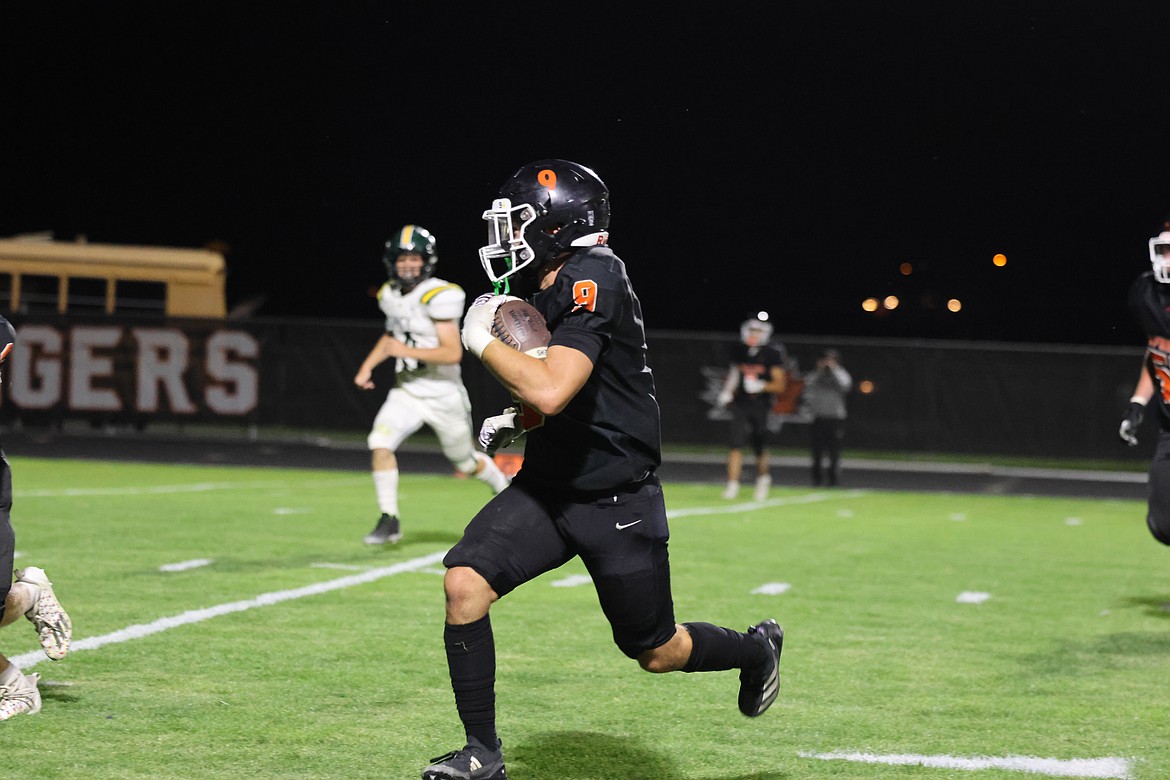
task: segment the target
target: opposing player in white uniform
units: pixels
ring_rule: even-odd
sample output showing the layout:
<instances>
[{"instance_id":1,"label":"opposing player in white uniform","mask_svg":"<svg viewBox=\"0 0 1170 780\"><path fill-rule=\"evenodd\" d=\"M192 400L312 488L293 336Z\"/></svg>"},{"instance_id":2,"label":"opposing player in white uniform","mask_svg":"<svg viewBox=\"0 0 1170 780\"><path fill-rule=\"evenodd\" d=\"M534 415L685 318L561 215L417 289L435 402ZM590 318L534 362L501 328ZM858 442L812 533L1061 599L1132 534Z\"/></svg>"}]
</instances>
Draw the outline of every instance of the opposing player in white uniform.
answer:
<instances>
[{"instance_id":1,"label":"opposing player in white uniform","mask_svg":"<svg viewBox=\"0 0 1170 780\"><path fill-rule=\"evenodd\" d=\"M386 245L384 260L389 278L376 295L386 319L385 330L353 378L355 385L366 390L374 389L372 370L388 358L396 358L396 382L376 416L368 440L375 491L381 514L375 528L363 539L368 545L395 542L401 538L398 501L399 470L395 452L402 443L425 424L436 433L445 456L460 471L484 482L497 494L510 482L489 457L474 450L470 400L461 379L462 346L459 323L465 306L465 293L460 286L432 276L437 260L435 236L416 225L405 225Z\"/></svg>"}]
</instances>

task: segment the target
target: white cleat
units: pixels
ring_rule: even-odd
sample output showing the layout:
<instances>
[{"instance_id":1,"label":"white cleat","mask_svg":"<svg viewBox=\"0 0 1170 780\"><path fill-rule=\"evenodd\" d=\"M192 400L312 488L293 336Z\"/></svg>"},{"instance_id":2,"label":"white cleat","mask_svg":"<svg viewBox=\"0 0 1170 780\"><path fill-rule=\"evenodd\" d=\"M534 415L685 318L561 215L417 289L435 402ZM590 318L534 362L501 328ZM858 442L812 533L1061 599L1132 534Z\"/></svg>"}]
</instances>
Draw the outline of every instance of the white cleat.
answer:
<instances>
[{"instance_id":1,"label":"white cleat","mask_svg":"<svg viewBox=\"0 0 1170 780\"><path fill-rule=\"evenodd\" d=\"M26 714L32 715L38 713L41 709L42 703L37 684L39 672L27 675L21 675L20 679L14 683L0 684L0 720L6 720L17 715Z\"/></svg>"},{"instance_id":2,"label":"white cleat","mask_svg":"<svg viewBox=\"0 0 1170 780\"><path fill-rule=\"evenodd\" d=\"M39 597L30 610L25 613L38 632L40 643L47 657L53 660L60 660L68 653L72 634L72 625L69 617L54 594L51 583L43 570L37 567L29 567L16 571L16 581L31 584L39 590Z\"/></svg>"}]
</instances>

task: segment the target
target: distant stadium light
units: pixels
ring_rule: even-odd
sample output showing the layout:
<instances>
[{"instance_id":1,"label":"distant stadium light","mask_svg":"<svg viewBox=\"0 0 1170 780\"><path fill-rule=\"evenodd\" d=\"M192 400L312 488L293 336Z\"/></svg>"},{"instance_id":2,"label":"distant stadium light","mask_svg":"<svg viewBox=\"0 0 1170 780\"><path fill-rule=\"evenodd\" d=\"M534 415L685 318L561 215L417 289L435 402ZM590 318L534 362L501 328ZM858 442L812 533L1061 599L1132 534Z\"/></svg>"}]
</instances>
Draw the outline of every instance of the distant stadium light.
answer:
<instances>
[{"instance_id":1,"label":"distant stadium light","mask_svg":"<svg viewBox=\"0 0 1170 780\"><path fill-rule=\"evenodd\" d=\"M875 384L870 380L863 380L859 383L858 388L859 392L867 395L873 393L875 390Z\"/></svg>"},{"instance_id":2,"label":"distant stadium light","mask_svg":"<svg viewBox=\"0 0 1170 780\"><path fill-rule=\"evenodd\" d=\"M883 307L889 310L895 309L899 304L899 300L895 295L890 295L885 298L882 303Z\"/></svg>"},{"instance_id":3,"label":"distant stadium light","mask_svg":"<svg viewBox=\"0 0 1170 780\"><path fill-rule=\"evenodd\" d=\"M877 299L872 297L864 300L861 305L863 310L867 312L875 312L879 307L879 303Z\"/></svg>"},{"instance_id":4,"label":"distant stadium light","mask_svg":"<svg viewBox=\"0 0 1170 780\"><path fill-rule=\"evenodd\" d=\"M899 267L900 273L905 276L911 275L913 271L913 267L911 263L907 262L902 262Z\"/></svg>"},{"instance_id":5,"label":"distant stadium light","mask_svg":"<svg viewBox=\"0 0 1170 780\"><path fill-rule=\"evenodd\" d=\"M955 298L952 298L948 300L946 305L948 310L952 312L957 312L961 310L962 306L961 301Z\"/></svg>"},{"instance_id":6,"label":"distant stadium light","mask_svg":"<svg viewBox=\"0 0 1170 780\"><path fill-rule=\"evenodd\" d=\"M998 253L993 256L993 264L998 267L1002 267L1006 266L1007 262L1006 254Z\"/></svg>"}]
</instances>

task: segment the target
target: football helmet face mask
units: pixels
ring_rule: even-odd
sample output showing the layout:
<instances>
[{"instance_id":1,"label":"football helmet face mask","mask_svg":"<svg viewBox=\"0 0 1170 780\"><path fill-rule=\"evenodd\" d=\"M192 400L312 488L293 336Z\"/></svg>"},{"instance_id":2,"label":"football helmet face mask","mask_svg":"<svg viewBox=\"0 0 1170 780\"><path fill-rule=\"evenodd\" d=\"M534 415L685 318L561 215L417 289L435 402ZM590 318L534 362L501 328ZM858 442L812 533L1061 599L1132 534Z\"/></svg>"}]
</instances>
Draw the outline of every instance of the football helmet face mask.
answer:
<instances>
[{"instance_id":1,"label":"football helmet face mask","mask_svg":"<svg viewBox=\"0 0 1170 780\"><path fill-rule=\"evenodd\" d=\"M1154 275L1157 281L1163 283L1170 283L1170 230L1166 230L1149 240L1149 253Z\"/></svg>"},{"instance_id":2,"label":"football helmet face mask","mask_svg":"<svg viewBox=\"0 0 1170 780\"><path fill-rule=\"evenodd\" d=\"M769 342L773 334L773 326L767 319L768 315L762 312L754 317L746 320L741 324L740 331L741 342L749 346L760 346Z\"/></svg>"},{"instance_id":3,"label":"football helmet face mask","mask_svg":"<svg viewBox=\"0 0 1170 780\"><path fill-rule=\"evenodd\" d=\"M513 276L532 278L544 263L573 247L600 245L607 243L610 212L608 188L590 168L566 160L550 159L531 163L518 169L499 190L500 196L482 216L488 224L488 244L478 250L481 263L488 277L497 287L506 287Z\"/></svg>"},{"instance_id":4,"label":"football helmet face mask","mask_svg":"<svg viewBox=\"0 0 1170 780\"><path fill-rule=\"evenodd\" d=\"M397 286L408 290L431 276L437 262L436 239L430 232L420 226L408 224L401 228L394 237L386 242L383 261L391 282ZM405 277L399 275L397 264L398 257L405 254L415 254L422 258L422 267L417 275Z\"/></svg>"}]
</instances>

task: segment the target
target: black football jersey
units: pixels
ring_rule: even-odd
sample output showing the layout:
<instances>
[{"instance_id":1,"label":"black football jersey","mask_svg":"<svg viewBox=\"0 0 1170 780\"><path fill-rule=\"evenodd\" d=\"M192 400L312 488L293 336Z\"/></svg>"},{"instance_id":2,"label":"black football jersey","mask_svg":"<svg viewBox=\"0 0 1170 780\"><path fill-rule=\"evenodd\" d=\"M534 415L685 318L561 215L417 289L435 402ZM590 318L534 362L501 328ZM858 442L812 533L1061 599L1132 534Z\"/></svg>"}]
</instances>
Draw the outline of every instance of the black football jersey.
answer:
<instances>
[{"instance_id":1,"label":"black football jersey","mask_svg":"<svg viewBox=\"0 0 1170 780\"><path fill-rule=\"evenodd\" d=\"M661 461L660 411L657 403L653 376L647 361L647 348L640 304L627 275L624 263L606 246L579 249L563 266L552 286L532 296L532 302L545 318L551 333L550 347L563 346L579 350L595 364L588 381L560 414L545 418L542 424L528 432L520 478L533 486L598 494L639 481L658 468Z\"/></svg>"},{"instance_id":2,"label":"black football jersey","mask_svg":"<svg viewBox=\"0 0 1170 780\"><path fill-rule=\"evenodd\" d=\"M778 366L783 368L785 363L784 355L780 348L772 344L766 344L751 348L742 342L738 342L733 349L732 362L738 370L739 379L734 398L737 403L749 402L755 397L770 398L770 394L763 394L758 391L750 393L745 386L745 380L760 380L766 383L770 380L773 367Z\"/></svg>"},{"instance_id":3,"label":"black football jersey","mask_svg":"<svg viewBox=\"0 0 1170 780\"><path fill-rule=\"evenodd\" d=\"M1129 295L1129 305L1138 322L1147 336L1146 369L1154 382L1155 394L1148 406L1157 406L1160 427L1165 430L1170 430L1170 285L1158 282L1150 270L1139 276L1132 284Z\"/></svg>"}]
</instances>

